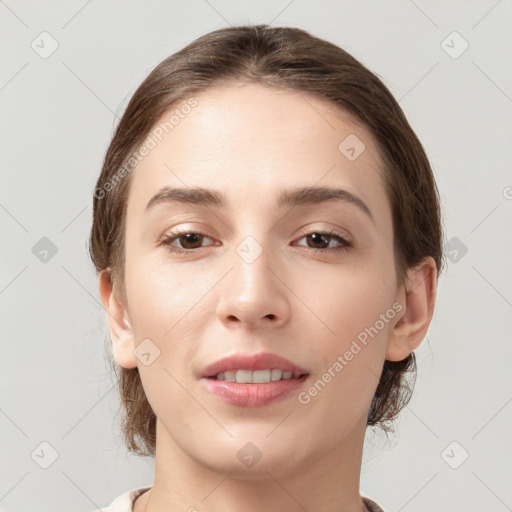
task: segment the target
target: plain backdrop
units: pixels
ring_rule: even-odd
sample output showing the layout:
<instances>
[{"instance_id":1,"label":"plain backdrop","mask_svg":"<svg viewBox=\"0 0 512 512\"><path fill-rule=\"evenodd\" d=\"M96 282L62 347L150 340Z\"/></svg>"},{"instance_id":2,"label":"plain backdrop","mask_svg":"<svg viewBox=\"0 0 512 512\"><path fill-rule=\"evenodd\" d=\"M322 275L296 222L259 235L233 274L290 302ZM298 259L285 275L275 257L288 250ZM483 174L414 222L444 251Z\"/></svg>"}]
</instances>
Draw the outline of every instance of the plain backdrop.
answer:
<instances>
[{"instance_id":1,"label":"plain backdrop","mask_svg":"<svg viewBox=\"0 0 512 512\"><path fill-rule=\"evenodd\" d=\"M375 499L387 511L512 511L512 378L511 374L512 252L512 143L512 5L509 0L447 1L406 0L364 1L291 0L238 2L223 0L164 1L111 0L33 1L1 0L0 5L0 120L1 181L0 186L0 310L1 332L0 383L0 511L87 512L108 505L118 494L153 483L153 460L129 456L118 433L118 394L105 357L106 319L99 301L95 272L86 252L91 221L93 188L116 123L137 86L160 61L204 33L230 25L264 23L299 27L341 46L378 74L396 97L428 153L441 194L448 255L447 266L440 280L435 315L427 336L417 353L419 369L415 393L396 425L396 433L387 437L369 430L361 476L361 493Z\"/></svg>"}]
</instances>

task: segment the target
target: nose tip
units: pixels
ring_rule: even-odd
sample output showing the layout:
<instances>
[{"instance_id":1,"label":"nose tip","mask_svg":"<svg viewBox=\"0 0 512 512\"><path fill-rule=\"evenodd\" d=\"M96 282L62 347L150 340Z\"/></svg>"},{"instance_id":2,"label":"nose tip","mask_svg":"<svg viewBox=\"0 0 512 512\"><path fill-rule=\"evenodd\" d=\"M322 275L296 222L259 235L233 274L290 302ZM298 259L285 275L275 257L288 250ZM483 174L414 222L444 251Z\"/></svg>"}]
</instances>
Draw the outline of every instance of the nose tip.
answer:
<instances>
[{"instance_id":1,"label":"nose tip","mask_svg":"<svg viewBox=\"0 0 512 512\"><path fill-rule=\"evenodd\" d=\"M252 327L256 325L257 321L255 321L251 322L249 317L250 313L249 313L244 314L240 313L237 315L230 314L227 318L230 321L235 321L233 322L239 321L245 323L248 327ZM268 319L269 320L276 320L278 317L274 314L270 313L262 316L261 319L264 320Z\"/></svg>"},{"instance_id":2,"label":"nose tip","mask_svg":"<svg viewBox=\"0 0 512 512\"><path fill-rule=\"evenodd\" d=\"M254 260L249 261L238 255L238 262L231 268L228 279L224 280L220 292L217 313L221 320L232 327L239 323L250 329L266 326L275 326L285 321L289 312L286 297L286 276L280 278L277 270L268 266L271 259L276 267L280 265L274 257L273 253L259 245L261 251Z\"/></svg>"}]
</instances>

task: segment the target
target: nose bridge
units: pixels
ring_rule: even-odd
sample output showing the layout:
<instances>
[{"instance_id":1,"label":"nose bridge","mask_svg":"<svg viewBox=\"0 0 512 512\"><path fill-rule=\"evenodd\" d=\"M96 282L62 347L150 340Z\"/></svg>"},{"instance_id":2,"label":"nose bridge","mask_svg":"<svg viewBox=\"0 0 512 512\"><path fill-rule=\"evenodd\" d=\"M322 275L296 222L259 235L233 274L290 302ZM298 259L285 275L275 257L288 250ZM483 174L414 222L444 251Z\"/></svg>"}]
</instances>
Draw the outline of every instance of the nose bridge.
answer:
<instances>
[{"instance_id":1,"label":"nose bridge","mask_svg":"<svg viewBox=\"0 0 512 512\"><path fill-rule=\"evenodd\" d=\"M274 265L279 265L278 261L272 257L275 251L273 234L275 234L268 223L273 219L260 212L269 210L262 203L258 207L254 201L253 204L238 212L236 226L235 241L238 237L238 242L234 247L234 258L233 263L237 274L242 278L246 285L264 283L269 284L270 276L267 274L271 273L268 267L272 266L272 259L274 259Z\"/></svg>"},{"instance_id":2,"label":"nose bridge","mask_svg":"<svg viewBox=\"0 0 512 512\"><path fill-rule=\"evenodd\" d=\"M234 263L233 276L236 282L235 286L241 287L240 292L244 294L247 299L257 299L259 292L270 292L270 288L273 287L273 274L270 270L273 250L271 246L271 239L267 236L263 241L264 234L257 237L253 235L246 235L234 249Z\"/></svg>"},{"instance_id":3,"label":"nose bridge","mask_svg":"<svg viewBox=\"0 0 512 512\"><path fill-rule=\"evenodd\" d=\"M230 265L231 269L228 279L222 288L218 311L223 320L230 320L237 319L248 326L267 319L282 320L286 317L288 308L286 298L281 280L275 275L279 273L279 258L274 257L275 248L269 233L265 233L265 229L262 227L256 231L252 230L252 234L248 234L248 230L242 233L243 237L238 244L234 246Z\"/></svg>"}]
</instances>

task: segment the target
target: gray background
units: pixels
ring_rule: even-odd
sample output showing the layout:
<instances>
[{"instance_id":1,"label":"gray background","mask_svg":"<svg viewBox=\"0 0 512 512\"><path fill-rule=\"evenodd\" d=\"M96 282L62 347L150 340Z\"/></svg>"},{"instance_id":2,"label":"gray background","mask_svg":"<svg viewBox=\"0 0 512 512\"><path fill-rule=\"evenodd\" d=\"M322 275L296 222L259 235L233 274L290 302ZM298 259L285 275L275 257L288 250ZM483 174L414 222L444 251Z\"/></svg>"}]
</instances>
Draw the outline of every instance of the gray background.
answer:
<instances>
[{"instance_id":1,"label":"gray background","mask_svg":"<svg viewBox=\"0 0 512 512\"><path fill-rule=\"evenodd\" d=\"M238 2L222 0L172 1L30 1L0 0L0 46L3 50L0 81L1 135L0 231L2 240L0 275L1 354L0 361L0 511L89 511L108 504L126 490L153 484L153 461L128 455L118 435L118 395L103 352L107 320L99 302L94 270L86 252L94 184L115 125L135 89L154 66L198 36L229 25L262 22L300 27L342 46L380 76L398 100L427 150L440 188L449 253L448 265L440 280L436 310L427 338L418 351L419 373L414 396L397 423L397 435L368 434L362 471L361 493L377 500L386 511L512 511L512 445L511 308L512 110L512 6L510 0L451 1L282 1ZM44 254L45 236L55 245L57 252ZM466 40L470 47L459 55Z\"/></svg>"}]
</instances>

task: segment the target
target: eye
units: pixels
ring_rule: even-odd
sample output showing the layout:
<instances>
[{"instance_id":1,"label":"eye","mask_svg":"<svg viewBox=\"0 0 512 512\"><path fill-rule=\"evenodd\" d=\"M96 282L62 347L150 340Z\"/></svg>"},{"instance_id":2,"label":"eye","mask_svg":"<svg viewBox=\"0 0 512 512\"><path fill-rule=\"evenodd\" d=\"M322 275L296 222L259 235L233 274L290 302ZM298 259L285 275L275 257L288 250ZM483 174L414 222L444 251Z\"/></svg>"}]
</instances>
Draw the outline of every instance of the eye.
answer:
<instances>
[{"instance_id":1,"label":"eye","mask_svg":"<svg viewBox=\"0 0 512 512\"><path fill-rule=\"evenodd\" d=\"M310 242L318 247L308 247L316 252L324 252L342 251L347 250L353 246L353 244L340 235L335 232L337 231L322 232L324 231L315 231L303 236L300 240L305 238ZM338 242L338 246L334 247L330 249L325 247L325 245L329 246L329 244L334 240Z\"/></svg>"},{"instance_id":2,"label":"eye","mask_svg":"<svg viewBox=\"0 0 512 512\"><path fill-rule=\"evenodd\" d=\"M161 240L158 245L165 246L170 251L174 253L189 253L202 247L202 242L206 239L212 239L203 233L187 231L180 231L170 233ZM315 252L331 252L348 250L353 244L340 235L333 231L326 232L322 231L314 231L303 236L299 240L306 238L308 241L320 247L308 247ZM338 242L338 246L329 248L328 247L333 240ZM174 243L176 241L183 247L177 247Z\"/></svg>"},{"instance_id":3,"label":"eye","mask_svg":"<svg viewBox=\"0 0 512 512\"><path fill-rule=\"evenodd\" d=\"M205 239L212 239L202 233L185 231L171 233L162 239L158 244L168 248L169 251L176 253L182 253L193 252L197 245L201 246L201 242ZM184 246L183 248L177 247L172 243L177 241Z\"/></svg>"}]
</instances>

